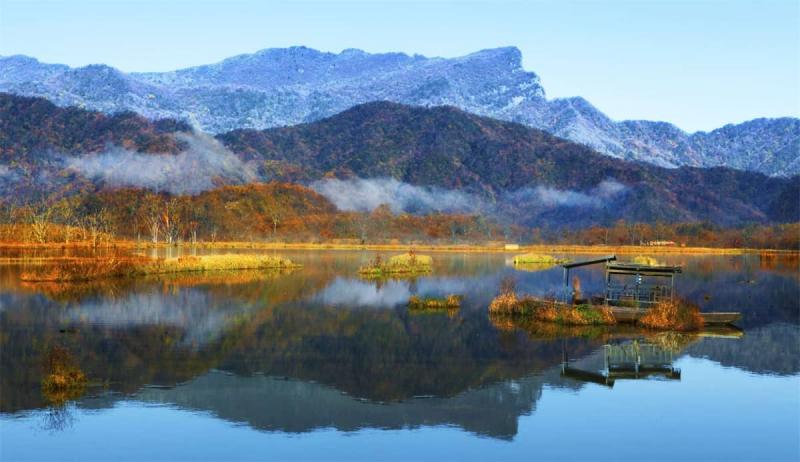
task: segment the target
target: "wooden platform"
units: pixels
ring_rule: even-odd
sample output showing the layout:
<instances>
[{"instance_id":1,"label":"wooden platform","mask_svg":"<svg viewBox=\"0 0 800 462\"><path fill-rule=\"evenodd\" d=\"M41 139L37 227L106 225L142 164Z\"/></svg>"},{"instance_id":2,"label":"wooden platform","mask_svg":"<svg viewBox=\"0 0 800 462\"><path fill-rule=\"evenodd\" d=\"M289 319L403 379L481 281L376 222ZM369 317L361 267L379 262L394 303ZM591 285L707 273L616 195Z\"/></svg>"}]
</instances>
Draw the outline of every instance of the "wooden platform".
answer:
<instances>
[{"instance_id":1,"label":"wooden platform","mask_svg":"<svg viewBox=\"0 0 800 462\"><path fill-rule=\"evenodd\" d=\"M741 319L741 313L735 312L700 312L705 325L729 325ZM634 323L648 311L634 308L609 307L617 322L624 323Z\"/></svg>"}]
</instances>

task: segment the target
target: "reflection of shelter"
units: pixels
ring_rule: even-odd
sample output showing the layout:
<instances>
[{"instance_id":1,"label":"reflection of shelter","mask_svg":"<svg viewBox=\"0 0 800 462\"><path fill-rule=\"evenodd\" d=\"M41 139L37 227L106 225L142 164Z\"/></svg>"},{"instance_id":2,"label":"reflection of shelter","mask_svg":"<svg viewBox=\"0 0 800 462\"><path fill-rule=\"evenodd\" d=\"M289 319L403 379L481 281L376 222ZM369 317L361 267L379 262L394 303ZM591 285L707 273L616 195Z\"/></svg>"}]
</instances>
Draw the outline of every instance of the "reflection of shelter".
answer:
<instances>
[{"instance_id":1,"label":"reflection of shelter","mask_svg":"<svg viewBox=\"0 0 800 462\"><path fill-rule=\"evenodd\" d=\"M652 375L660 375L670 379L680 379L680 370L673 367L673 352L654 344L633 342L628 344L616 345L604 345L604 352L606 369L610 377L638 379Z\"/></svg>"},{"instance_id":2,"label":"reflection of shelter","mask_svg":"<svg viewBox=\"0 0 800 462\"><path fill-rule=\"evenodd\" d=\"M605 304L619 305L630 304L637 306L655 304L662 301L668 300L672 301L674 297L674 283L675 275L681 272L681 266L656 266L632 263L617 263L615 254L593 259L573 262L562 265L564 272L564 298L568 303L570 292L569 288L570 278L570 271L575 268L603 263L606 267L606 290L603 298Z\"/></svg>"},{"instance_id":3,"label":"reflection of shelter","mask_svg":"<svg viewBox=\"0 0 800 462\"><path fill-rule=\"evenodd\" d=\"M612 387L617 379L640 379L654 377L676 380L681 380L681 370L673 366L673 352L658 345L634 341L630 343L615 345L608 344L604 346L604 369L598 372L571 367L565 353L562 367L561 376Z\"/></svg>"},{"instance_id":4,"label":"reflection of shelter","mask_svg":"<svg viewBox=\"0 0 800 462\"><path fill-rule=\"evenodd\" d=\"M655 266L627 263L611 263L609 260L606 264L606 289L605 298L606 304L618 304L631 303L639 305L655 304L664 301L672 301L674 297L674 284L675 274L681 272L681 268L677 266Z\"/></svg>"}]
</instances>

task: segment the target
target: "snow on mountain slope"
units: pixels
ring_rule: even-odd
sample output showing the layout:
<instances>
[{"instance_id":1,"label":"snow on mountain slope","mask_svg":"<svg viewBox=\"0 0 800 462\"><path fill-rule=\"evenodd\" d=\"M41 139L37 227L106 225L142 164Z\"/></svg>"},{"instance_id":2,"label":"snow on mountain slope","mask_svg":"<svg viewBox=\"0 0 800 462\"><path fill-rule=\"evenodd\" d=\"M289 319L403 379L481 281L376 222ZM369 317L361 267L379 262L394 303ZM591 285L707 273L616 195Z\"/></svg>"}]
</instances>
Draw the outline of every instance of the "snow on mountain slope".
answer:
<instances>
[{"instance_id":1,"label":"snow on mountain slope","mask_svg":"<svg viewBox=\"0 0 800 462\"><path fill-rule=\"evenodd\" d=\"M581 97L548 100L536 74L523 69L520 50L511 47L483 50L458 58L432 58L395 53L372 54L350 48L336 55L303 47L291 47L235 56L214 64L160 73L125 73L101 64L74 69L61 65L44 64L25 56L0 57L0 91L45 97L62 106L73 105L108 112L131 110L151 118L181 118L209 132L219 133L238 128L260 129L316 121L362 103L381 100L421 106L451 105L476 114L522 123L586 145L610 156L670 167L684 165L704 167L721 165L779 176L800 174L800 119L758 119L738 125L729 125L708 133L688 134L666 122L634 121L615 122Z\"/></svg>"}]
</instances>

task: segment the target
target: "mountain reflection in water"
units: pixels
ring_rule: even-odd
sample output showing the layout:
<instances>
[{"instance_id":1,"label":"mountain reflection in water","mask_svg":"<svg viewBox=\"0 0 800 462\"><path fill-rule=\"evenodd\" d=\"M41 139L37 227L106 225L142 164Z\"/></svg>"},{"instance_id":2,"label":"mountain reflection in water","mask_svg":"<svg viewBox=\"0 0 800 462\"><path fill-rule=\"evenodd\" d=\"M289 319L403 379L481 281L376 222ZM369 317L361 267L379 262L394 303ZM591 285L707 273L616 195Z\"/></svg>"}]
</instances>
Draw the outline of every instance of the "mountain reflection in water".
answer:
<instances>
[{"instance_id":1,"label":"mountain reflection in water","mask_svg":"<svg viewBox=\"0 0 800 462\"><path fill-rule=\"evenodd\" d=\"M130 400L210 413L218 418L266 431L307 432L322 428L352 431L364 428L395 429L447 425L492 438L511 439L517 434L519 417L533 413L544 389L578 390L592 385L561 376L565 350L572 363L596 372L606 343L642 338L642 333L614 327L565 330L550 327L505 325L489 319L486 308L504 276L513 275L521 292L547 294L560 288L561 271L557 268L521 273L506 265L504 255L438 254L432 275L406 280L367 281L355 277L357 267L372 257L372 253L297 252L289 256L305 265L303 270L284 273L214 273L131 280L114 280L71 286L20 284L20 266L0 266L0 326L2 330L0 365L0 412L16 415L50 406L41 392L44 358L54 345L68 349L91 382L86 395L68 407L105 409ZM743 311L742 338L693 337L675 349L675 359L690 356L763 375L796 376L800 371L798 355L785 353L800 342L797 302L800 297L800 279L794 268L760 264L757 257L668 257L669 261L686 267L677 290L704 308ZM456 314L411 315L405 305L410 295L441 297L451 294L463 295L464 301ZM603 273L596 269L576 271L586 293L601 290Z\"/></svg>"}]
</instances>

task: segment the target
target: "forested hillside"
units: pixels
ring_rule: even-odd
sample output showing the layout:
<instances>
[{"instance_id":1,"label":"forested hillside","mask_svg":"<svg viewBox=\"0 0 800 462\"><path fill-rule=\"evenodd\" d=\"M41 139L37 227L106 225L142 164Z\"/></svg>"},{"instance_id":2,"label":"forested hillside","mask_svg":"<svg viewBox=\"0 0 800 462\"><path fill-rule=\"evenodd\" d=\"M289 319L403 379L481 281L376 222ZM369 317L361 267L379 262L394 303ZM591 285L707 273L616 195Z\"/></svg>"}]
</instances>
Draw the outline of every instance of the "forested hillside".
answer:
<instances>
[{"instance_id":1,"label":"forested hillside","mask_svg":"<svg viewBox=\"0 0 800 462\"><path fill-rule=\"evenodd\" d=\"M424 108L388 103L369 103L315 123L261 131L237 130L212 138L170 119L152 122L128 112L111 116L75 108L60 108L42 99L0 94L0 187L6 202L17 206L103 192L118 194L135 190L179 196L197 196L225 186L274 181L301 184L320 193L328 204L345 212L370 212L383 203L395 214L445 214L483 217L493 222L540 229L583 228L595 225L610 225L621 219L631 222L654 223L707 222L720 227L800 221L800 176L787 179L723 168L665 168L614 159L585 147L522 125L476 116L451 107Z\"/></svg>"}]
</instances>

